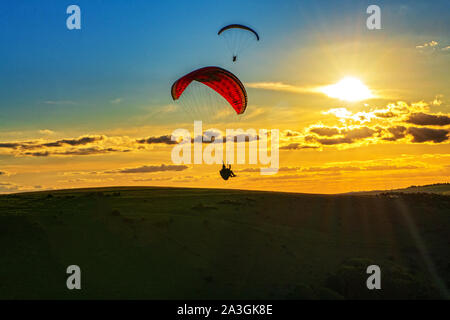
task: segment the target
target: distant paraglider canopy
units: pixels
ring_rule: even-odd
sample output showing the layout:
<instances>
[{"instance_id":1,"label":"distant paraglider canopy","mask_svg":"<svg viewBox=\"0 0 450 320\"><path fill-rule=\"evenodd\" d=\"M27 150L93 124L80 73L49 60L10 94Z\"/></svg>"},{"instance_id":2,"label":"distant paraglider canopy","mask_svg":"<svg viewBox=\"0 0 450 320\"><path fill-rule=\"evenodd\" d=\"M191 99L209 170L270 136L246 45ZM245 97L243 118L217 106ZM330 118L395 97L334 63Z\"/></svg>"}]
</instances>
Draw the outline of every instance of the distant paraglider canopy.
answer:
<instances>
[{"instance_id":1,"label":"distant paraglider canopy","mask_svg":"<svg viewBox=\"0 0 450 320\"><path fill-rule=\"evenodd\" d=\"M187 105L192 111L196 113L195 116L216 115L216 111L212 110L214 106L219 104L218 97L211 96L211 89L213 90L225 99L238 115L243 114L247 106L247 94L244 86L241 82L235 75L228 71L219 67L209 66L193 71L174 82L171 89L171 95L174 100L178 100L189 87L192 87L192 82L199 82L203 88L196 92L191 92L191 97L187 99ZM204 88L208 89L206 94ZM203 94L199 93L203 90ZM204 85L210 88L206 88ZM197 120L203 120L201 118Z\"/></svg>"},{"instance_id":2,"label":"distant paraglider canopy","mask_svg":"<svg viewBox=\"0 0 450 320\"><path fill-rule=\"evenodd\" d=\"M236 28L250 31L251 32L256 36L257 41L259 41L259 36L257 32L251 28L240 24L232 24L227 26L226 26L219 30L218 35L219 35L223 32L230 29Z\"/></svg>"},{"instance_id":3,"label":"distant paraglider canopy","mask_svg":"<svg viewBox=\"0 0 450 320\"><path fill-rule=\"evenodd\" d=\"M218 36L222 35L226 40L228 47L231 52L233 56L233 62L237 61L237 56L241 53L249 46L255 41L259 41L260 38L257 32L251 28L240 24L233 24L225 26L218 31Z\"/></svg>"}]
</instances>

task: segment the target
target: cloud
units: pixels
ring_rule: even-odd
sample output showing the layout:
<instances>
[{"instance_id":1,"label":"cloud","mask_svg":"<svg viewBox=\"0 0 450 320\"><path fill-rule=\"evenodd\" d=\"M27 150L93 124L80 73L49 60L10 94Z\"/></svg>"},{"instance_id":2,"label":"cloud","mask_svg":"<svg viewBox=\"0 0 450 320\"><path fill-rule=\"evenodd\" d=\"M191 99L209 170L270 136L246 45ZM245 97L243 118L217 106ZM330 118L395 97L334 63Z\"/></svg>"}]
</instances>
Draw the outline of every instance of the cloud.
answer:
<instances>
[{"instance_id":1,"label":"cloud","mask_svg":"<svg viewBox=\"0 0 450 320\"><path fill-rule=\"evenodd\" d=\"M191 143L194 143L194 141L201 141L204 143L211 143L217 140L221 141L224 143L228 140L236 142L241 139L245 142L259 140L259 134L248 134L244 131L240 131L236 130L236 134L225 137L221 131L208 130L203 132L203 135L191 138ZM171 135L163 135L161 136L154 136L136 140L137 143L142 144L164 144L171 145L178 144L180 141L172 141ZM181 141L181 136L179 137Z\"/></svg>"},{"instance_id":2,"label":"cloud","mask_svg":"<svg viewBox=\"0 0 450 320\"><path fill-rule=\"evenodd\" d=\"M439 106L443 103L442 102L443 95L441 94L437 95L436 95L434 99L431 103L431 104L435 106Z\"/></svg>"},{"instance_id":3,"label":"cloud","mask_svg":"<svg viewBox=\"0 0 450 320\"><path fill-rule=\"evenodd\" d=\"M282 146L278 149L283 150L292 150L309 149L315 149L319 148L318 146L308 145L303 145L299 143L290 143L290 144Z\"/></svg>"},{"instance_id":4,"label":"cloud","mask_svg":"<svg viewBox=\"0 0 450 320\"><path fill-rule=\"evenodd\" d=\"M396 170L412 170L421 168L421 166L413 165L397 165L382 164L378 165L362 165L356 166L352 165L342 166L325 166L311 167L303 168L301 172L329 172L352 171L373 171Z\"/></svg>"},{"instance_id":5,"label":"cloud","mask_svg":"<svg viewBox=\"0 0 450 320\"><path fill-rule=\"evenodd\" d=\"M357 127L355 128L344 128L340 130L339 134L343 136L339 137L333 138L320 138L316 136L305 136L305 140L309 142L318 142L323 145L350 144L358 140L361 140L367 138L372 137L377 131L368 127ZM327 128L323 127L322 129ZM331 129L333 128L328 128Z\"/></svg>"},{"instance_id":6,"label":"cloud","mask_svg":"<svg viewBox=\"0 0 450 320\"><path fill-rule=\"evenodd\" d=\"M117 152L128 152L139 149L136 144L136 140L126 137L109 137L102 135L98 135L96 136L83 136L78 138L57 140L53 141L44 141L42 140L32 141L12 142L0 143L0 149L7 149L6 154L11 154L17 157L24 156L40 157L57 156L67 156L86 155L103 154Z\"/></svg>"},{"instance_id":7,"label":"cloud","mask_svg":"<svg viewBox=\"0 0 450 320\"><path fill-rule=\"evenodd\" d=\"M448 45L443 45L436 41L433 40L426 43L419 45L416 46L416 50L417 49L422 53L431 53L429 54L437 53L441 53L443 54L450 53L450 46Z\"/></svg>"},{"instance_id":8,"label":"cloud","mask_svg":"<svg viewBox=\"0 0 450 320\"><path fill-rule=\"evenodd\" d=\"M237 172L244 173L256 173L254 172L260 173L261 169L259 168L247 168L245 169L240 170ZM280 171L283 172L297 171L301 169L300 167L281 167L277 170L280 172Z\"/></svg>"},{"instance_id":9,"label":"cloud","mask_svg":"<svg viewBox=\"0 0 450 320\"><path fill-rule=\"evenodd\" d=\"M236 143L241 142L239 141L245 142L256 141L260 139L258 134L247 133L244 131L238 130L233 134L227 135L229 136L224 136L222 132L218 131L209 130L204 132L202 137L201 135L191 139L192 143L201 141L204 143L212 143L217 140L223 143L230 141Z\"/></svg>"},{"instance_id":10,"label":"cloud","mask_svg":"<svg viewBox=\"0 0 450 320\"><path fill-rule=\"evenodd\" d=\"M360 112L354 113L350 111L345 108L334 108L327 111L321 112L326 115L330 114L335 116L335 117L339 118L340 121L344 123L347 121L352 121L356 123L362 123L369 122L378 116L374 113L376 112L366 112L362 111Z\"/></svg>"},{"instance_id":11,"label":"cloud","mask_svg":"<svg viewBox=\"0 0 450 320\"><path fill-rule=\"evenodd\" d=\"M6 175L6 172L0 171L0 177L2 175Z\"/></svg>"},{"instance_id":12,"label":"cloud","mask_svg":"<svg viewBox=\"0 0 450 320\"><path fill-rule=\"evenodd\" d=\"M47 129L41 129L43 130L39 130L39 133L43 135L51 135L55 133L54 131Z\"/></svg>"},{"instance_id":13,"label":"cloud","mask_svg":"<svg viewBox=\"0 0 450 320\"><path fill-rule=\"evenodd\" d=\"M71 105L75 104L75 102L70 100L48 100L44 102L44 103L52 105Z\"/></svg>"},{"instance_id":14,"label":"cloud","mask_svg":"<svg viewBox=\"0 0 450 320\"><path fill-rule=\"evenodd\" d=\"M327 136L331 137L332 136L337 135L340 133L338 129L333 127L332 128L328 127L314 127L309 129L309 132L315 133L321 136Z\"/></svg>"},{"instance_id":15,"label":"cloud","mask_svg":"<svg viewBox=\"0 0 450 320\"><path fill-rule=\"evenodd\" d=\"M46 143L42 144L42 146L47 147L59 147L65 144L68 145L75 146L84 145L98 141L102 140L105 138L102 136L86 136L76 139L67 139L55 141L56 142Z\"/></svg>"},{"instance_id":16,"label":"cloud","mask_svg":"<svg viewBox=\"0 0 450 320\"><path fill-rule=\"evenodd\" d=\"M388 137L384 137L383 140L390 141L395 141L401 139L405 137L407 128L403 126L394 126L396 127L391 127L386 130L392 135Z\"/></svg>"},{"instance_id":17,"label":"cloud","mask_svg":"<svg viewBox=\"0 0 450 320\"><path fill-rule=\"evenodd\" d=\"M407 131L409 134L413 136L412 142L417 143L429 142L440 143L449 139L448 135L450 131L442 129L422 128L414 127L410 127Z\"/></svg>"},{"instance_id":18,"label":"cloud","mask_svg":"<svg viewBox=\"0 0 450 320\"><path fill-rule=\"evenodd\" d=\"M3 148L14 149L21 146L23 144L17 143L0 143L0 148Z\"/></svg>"},{"instance_id":19,"label":"cloud","mask_svg":"<svg viewBox=\"0 0 450 320\"><path fill-rule=\"evenodd\" d=\"M258 134L252 135L253 134L239 133L241 134L231 135L227 136L225 141L224 142L227 140L229 141L233 141L237 143L239 141L249 142L252 141L259 140L259 136Z\"/></svg>"},{"instance_id":20,"label":"cloud","mask_svg":"<svg viewBox=\"0 0 450 320\"><path fill-rule=\"evenodd\" d=\"M51 142L42 143L30 141L21 142L5 143L0 143L0 148L21 149L27 149L25 150L34 149L38 149L46 147L60 147L64 145L77 146L84 145L105 139L103 136L85 136L75 139L67 139L59 140Z\"/></svg>"},{"instance_id":21,"label":"cloud","mask_svg":"<svg viewBox=\"0 0 450 320\"><path fill-rule=\"evenodd\" d=\"M155 172L172 171L182 171L187 169L190 167L183 165L168 165L162 164L159 166L155 165L157 166L151 165L147 166L147 165L135 168L120 169L120 170L116 172L122 173L151 173ZM109 172L107 173L111 173L113 172Z\"/></svg>"},{"instance_id":22,"label":"cloud","mask_svg":"<svg viewBox=\"0 0 450 320\"><path fill-rule=\"evenodd\" d=\"M308 144L318 144L326 146L338 145L339 148L347 148L347 146L371 143L393 142L403 139L408 135L412 135L412 139L407 140L403 140L403 143L424 143L429 142L440 143L448 140L447 134L448 130L437 131L431 128L423 128L427 130L421 130L410 125L423 126L446 126L450 125L450 115L444 114L433 114L429 113L429 106L441 102L435 101L428 103L421 101L409 104L400 101L395 104L389 104L383 109L378 109L366 111L353 112L345 108L338 108L330 109L322 113L328 115L334 115L341 124L340 126L324 126L321 122L317 124L309 126L305 131L310 134L305 135L303 139ZM297 143L297 145L285 146L286 149L294 149L302 144ZM443 97L438 95L435 99Z\"/></svg>"},{"instance_id":23,"label":"cloud","mask_svg":"<svg viewBox=\"0 0 450 320\"><path fill-rule=\"evenodd\" d=\"M117 98L112 100L111 99L110 103L115 104L119 104L124 100L121 98Z\"/></svg>"},{"instance_id":24,"label":"cloud","mask_svg":"<svg viewBox=\"0 0 450 320\"><path fill-rule=\"evenodd\" d=\"M46 151L28 152L24 152L23 155L38 157L46 157L51 155L68 156L81 156L101 154L109 153L122 152L128 152L132 151L128 149L122 150L111 148L107 148L92 147L88 148L84 148L72 150L60 151Z\"/></svg>"},{"instance_id":25,"label":"cloud","mask_svg":"<svg viewBox=\"0 0 450 320\"><path fill-rule=\"evenodd\" d=\"M171 135L164 135L162 136L150 137L142 139L137 140L138 143L143 144L166 144L170 145L177 144L177 142L171 140Z\"/></svg>"},{"instance_id":26,"label":"cloud","mask_svg":"<svg viewBox=\"0 0 450 320\"><path fill-rule=\"evenodd\" d=\"M160 181L169 181L173 179L173 177L156 177L158 178L153 177L151 178L139 179L135 179L132 181L137 182L143 182Z\"/></svg>"},{"instance_id":27,"label":"cloud","mask_svg":"<svg viewBox=\"0 0 450 320\"><path fill-rule=\"evenodd\" d=\"M255 82L253 83L247 83L244 85L248 88L252 88L265 90L280 91L298 93L308 93L315 92L314 90L310 88L300 87L282 83L283 82Z\"/></svg>"},{"instance_id":28,"label":"cloud","mask_svg":"<svg viewBox=\"0 0 450 320\"><path fill-rule=\"evenodd\" d=\"M393 112L389 111L385 112L374 112L374 114L376 117L383 118L391 118L396 116Z\"/></svg>"},{"instance_id":29,"label":"cloud","mask_svg":"<svg viewBox=\"0 0 450 320\"><path fill-rule=\"evenodd\" d=\"M291 137L300 136L300 133L296 131L289 130L285 130L284 133L285 137Z\"/></svg>"},{"instance_id":30,"label":"cloud","mask_svg":"<svg viewBox=\"0 0 450 320\"><path fill-rule=\"evenodd\" d=\"M50 155L50 152L46 151L41 151L43 152L26 152L22 154L24 155L36 157L46 157Z\"/></svg>"},{"instance_id":31,"label":"cloud","mask_svg":"<svg viewBox=\"0 0 450 320\"><path fill-rule=\"evenodd\" d=\"M200 179L199 177L191 176L186 176L182 177L178 177L172 180L175 182L192 182L199 181Z\"/></svg>"},{"instance_id":32,"label":"cloud","mask_svg":"<svg viewBox=\"0 0 450 320\"><path fill-rule=\"evenodd\" d=\"M446 115L437 115L422 113L412 113L406 121L408 123L425 126L423 125L428 125L445 126L450 124L450 117Z\"/></svg>"},{"instance_id":33,"label":"cloud","mask_svg":"<svg viewBox=\"0 0 450 320\"><path fill-rule=\"evenodd\" d=\"M322 113L326 115L334 115L341 122L345 124L360 124L372 122L386 122L391 123L396 120L401 120L413 113L427 112L429 108L428 104L422 101L414 103L409 105L404 102L400 101L395 104L388 104L385 108L366 111L353 112L345 108L333 108L323 112Z\"/></svg>"},{"instance_id":34,"label":"cloud","mask_svg":"<svg viewBox=\"0 0 450 320\"><path fill-rule=\"evenodd\" d=\"M9 183L1 183L0 181L0 192L4 192L8 193L18 191L20 188L21 187L15 184Z\"/></svg>"},{"instance_id":35,"label":"cloud","mask_svg":"<svg viewBox=\"0 0 450 320\"><path fill-rule=\"evenodd\" d=\"M154 136L136 140L137 143L142 144L162 144L173 145L179 143L176 141L172 141L171 135L163 135L161 136ZM224 143L226 142L227 138L223 136L222 132L214 131L205 131L202 136L194 137L196 138L191 138L191 143L194 143L194 141L200 141L200 138L203 143L213 143L216 139L220 139ZM241 133L237 132L236 136L229 136L230 141L235 141L236 143L238 139L242 139L246 142L260 139L258 135L248 135L245 133Z\"/></svg>"},{"instance_id":36,"label":"cloud","mask_svg":"<svg viewBox=\"0 0 450 320\"><path fill-rule=\"evenodd\" d=\"M344 134L345 137L351 139L352 141L367 138L372 137L377 131L368 127L361 127L357 128L347 129L341 130L341 134Z\"/></svg>"},{"instance_id":37,"label":"cloud","mask_svg":"<svg viewBox=\"0 0 450 320\"><path fill-rule=\"evenodd\" d=\"M396 141L405 138L407 134L412 136L411 142L416 143L422 143L429 142L440 143L448 140L449 130L441 129L436 129L424 127L416 127L396 126L384 128L379 126L371 127L363 126L365 127L339 128L339 136L333 136L333 138L324 138L313 135L304 136L307 143L318 143L327 146L345 144L349 145L361 141L368 141L373 143L381 141ZM284 149L293 150L301 147L301 143L296 143L279 148Z\"/></svg>"},{"instance_id":38,"label":"cloud","mask_svg":"<svg viewBox=\"0 0 450 320\"><path fill-rule=\"evenodd\" d=\"M436 41L432 40L432 41L425 43L421 45L417 45L416 47L417 49L421 49L429 47L434 47L438 45L439 43Z\"/></svg>"},{"instance_id":39,"label":"cloud","mask_svg":"<svg viewBox=\"0 0 450 320\"><path fill-rule=\"evenodd\" d=\"M312 139L323 145L329 145L346 144L350 144L354 141L352 139L345 137L339 137L341 138L322 139L314 138Z\"/></svg>"}]
</instances>

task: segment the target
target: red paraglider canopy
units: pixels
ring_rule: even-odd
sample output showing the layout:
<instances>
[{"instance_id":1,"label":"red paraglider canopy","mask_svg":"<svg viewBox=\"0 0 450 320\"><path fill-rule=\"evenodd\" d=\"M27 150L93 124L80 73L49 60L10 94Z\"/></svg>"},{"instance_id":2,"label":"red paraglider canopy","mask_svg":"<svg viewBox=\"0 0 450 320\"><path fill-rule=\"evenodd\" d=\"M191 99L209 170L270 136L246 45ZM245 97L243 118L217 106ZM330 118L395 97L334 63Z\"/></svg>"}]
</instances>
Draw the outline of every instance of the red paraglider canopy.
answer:
<instances>
[{"instance_id":1,"label":"red paraglider canopy","mask_svg":"<svg viewBox=\"0 0 450 320\"><path fill-rule=\"evenodd\" d=\"M245 111L247 104L247 96L245 88L239 79L235 75L228 71L219 67L205 67L194 71L178 79L172 86L171 91L172 97L175 101L181 96L184 91L190 84L193 80L203 83L218 93L229 102L229 104L233 107L237 114L241 114Z\"/></svg>"}]
</instances>

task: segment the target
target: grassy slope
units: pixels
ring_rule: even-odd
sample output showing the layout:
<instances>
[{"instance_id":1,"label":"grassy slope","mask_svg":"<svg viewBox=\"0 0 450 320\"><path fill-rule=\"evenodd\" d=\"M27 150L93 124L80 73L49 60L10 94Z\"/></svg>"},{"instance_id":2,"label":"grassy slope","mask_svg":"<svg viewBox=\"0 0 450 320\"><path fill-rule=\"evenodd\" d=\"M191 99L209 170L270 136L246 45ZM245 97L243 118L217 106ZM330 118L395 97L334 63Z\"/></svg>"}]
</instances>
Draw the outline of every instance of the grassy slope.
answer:
<instances>
[{"instance_id":1,"label":"grassy slope","mask_svg":"<svg viewBox=\"0 0 450 320\"><path fill-rule=\"evenodd\" d=\"M202 298L393 298L444 297L444 286L450 286L450 209L450 197L438 195L403 195L396 197L357 195L326 196L245 191L163 188L110 188L59 191L0 196L0 298L130 298L171 299ZM371 263L382 267L382 290L376 292L365 289L365 268ZM65 288L66 266L78 264L82 270L82 291L70 291Z\"/></svg>"},{"instance_id":2,"label":"grassy slope","mask_svg":"<svg viewBox=\"0 0 450 320\"><path fill-rule=\"evenodd\" d=\"M371 195L389 192L390 193L432 193L446 195L450 195L450 183L438 183L440 184L435 184L419 186L411 186L406 188L387 190L375 190L371 191L353 192L347 194L361 194L359 195L366 194L366 195L373 194Z\"/></svg>"}]
</instances>

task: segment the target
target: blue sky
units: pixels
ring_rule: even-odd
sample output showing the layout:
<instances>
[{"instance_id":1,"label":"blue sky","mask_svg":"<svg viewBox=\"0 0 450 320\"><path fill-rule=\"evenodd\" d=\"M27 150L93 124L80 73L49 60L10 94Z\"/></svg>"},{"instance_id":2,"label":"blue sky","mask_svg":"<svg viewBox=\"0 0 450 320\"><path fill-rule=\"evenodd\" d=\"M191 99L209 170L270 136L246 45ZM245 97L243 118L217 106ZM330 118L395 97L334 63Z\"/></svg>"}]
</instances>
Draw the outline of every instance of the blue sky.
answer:
<instances>
[{"instance_id":1,"label":"blue sky","mask_svg":"<svg viewBox=\"0 0 450 320\"><path fill-rule=\"evenodd\" d=\"M40 125L65 124L75 121L90 121L89 114L105 114L105 118L123 117L121 112L106 102L120 97L128 103L128 112L133 113L133 106L145 103L164 104L169 102L169 86L176 77L197 67L228 63L229 55L224 53L225 46L216 35L218 29L228 23L249 21L258 26L266 39L282 34L284 29L299 27L300 21L289 8L289 4L281 5L271 2L251 1L246 3L227 1L180 2L176 1L77 1L82 11L82 31L68 31L65 26L65 8L73 2L61 1L23 1L18 5L13 1L0 4L2 27L0 38L5 45L0 54L0 65L2 72L0 93L2 97L1 106L2 113L6 112L7 116L1 120L1 126L20 126L36 123L37 116L41 121Z\"/></svg>"},{"instance_id":2,"label":"blue sky","mask_svg":"<svg viewBox=\"0 0 450 320\"><path fill-rule=\"evenodd\" d=\"M0 5L0 39L2 46L0 53L0 110L3 115L0 119L2 129L80 126L89 129L119 125L127 115L138 116L142 105L162 105L170 103L168 89L175 78L197 67L208 65L222 65L243 77L243 81L278 80L289 78L289 73L278 73L270 67L292 49L308 45L312 34L329 30L322 40L335 36L344 37L360 31L368 1L124 1L25 1L2 1ZM449 19L439 19L439 16L448 15L449 1L434 1L432 7L425 1L399 1L376 1L383 9L384 26L389 27L389 37L412 34L416 37L432 35L448 36ZM258 48L246 62L232 66L225 46L216 35L218 28L230 23L244 23L256 28L263 38ZM70 31L65 28L66 9L69 4L78 4L82 11L82 30ZM115 99L124 100L121 104L110 104ZM329 31L340 27L337 35Z\"/></svg>"}]
</instances>

